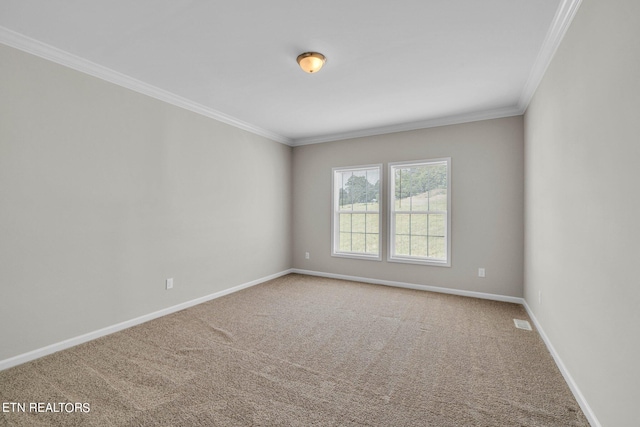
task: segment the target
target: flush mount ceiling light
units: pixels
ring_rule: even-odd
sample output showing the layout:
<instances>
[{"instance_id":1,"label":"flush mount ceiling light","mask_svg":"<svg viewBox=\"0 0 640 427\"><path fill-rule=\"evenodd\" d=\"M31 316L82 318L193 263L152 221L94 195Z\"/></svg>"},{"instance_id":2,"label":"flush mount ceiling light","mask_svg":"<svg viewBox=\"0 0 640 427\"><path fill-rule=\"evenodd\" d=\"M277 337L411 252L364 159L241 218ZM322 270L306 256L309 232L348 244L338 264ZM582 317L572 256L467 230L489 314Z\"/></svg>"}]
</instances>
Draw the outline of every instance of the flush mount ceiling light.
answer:
<instances>
[{"instance_id":1,"label":"flush mount ceiling light","mask_svg":"<svg viewBox=\"0 0 640 427\"><path fill-rule=\"evenodd\" d=\"M315 52L306 52L301 54L297 57L297 61L300 66L302 70L308 73L315 73L320 70L326 61L326 58L323 54Z\"/></svg>"}]
</instances>

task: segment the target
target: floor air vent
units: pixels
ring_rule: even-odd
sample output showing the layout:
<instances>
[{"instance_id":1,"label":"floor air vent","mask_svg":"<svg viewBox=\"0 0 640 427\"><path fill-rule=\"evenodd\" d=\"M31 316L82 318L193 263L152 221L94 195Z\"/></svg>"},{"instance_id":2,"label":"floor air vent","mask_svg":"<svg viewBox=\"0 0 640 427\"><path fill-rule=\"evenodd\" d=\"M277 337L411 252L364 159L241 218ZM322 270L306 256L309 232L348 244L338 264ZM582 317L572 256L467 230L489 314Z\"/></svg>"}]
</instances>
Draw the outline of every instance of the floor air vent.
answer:
<instances>
[{"instance_id":1,"label":"floor air vent","mask_svg":"<svg viewBox=\"0 0 640 427\"><path fill-rule=\"evenodd\" d=\"M515 324L516 328L530 331L532 330L531 326L529 322L525 320L515 319L513 319Z\"/></svg>"}]
</instances>

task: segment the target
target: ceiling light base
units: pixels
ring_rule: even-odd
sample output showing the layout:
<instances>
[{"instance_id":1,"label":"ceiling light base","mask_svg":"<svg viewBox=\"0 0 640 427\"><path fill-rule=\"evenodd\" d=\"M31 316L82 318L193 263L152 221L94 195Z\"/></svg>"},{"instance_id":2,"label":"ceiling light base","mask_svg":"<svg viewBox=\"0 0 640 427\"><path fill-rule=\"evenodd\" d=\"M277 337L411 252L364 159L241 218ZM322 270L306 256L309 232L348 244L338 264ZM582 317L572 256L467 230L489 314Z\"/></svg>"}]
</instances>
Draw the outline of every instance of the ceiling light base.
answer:
<instances>
[{"instance_id":1,"label":"ceiling light base","mask_svg":"<svg viewBox=\"0 0 640 427\"><path fill-rule=\"evenodd\" d=\"M326 61L326 57L322 54L317 52L306 52L301 54L297 57L297 61L302 70L308 73L315 73L319 71L322 67Z\"/></svg>"}]
</instances>

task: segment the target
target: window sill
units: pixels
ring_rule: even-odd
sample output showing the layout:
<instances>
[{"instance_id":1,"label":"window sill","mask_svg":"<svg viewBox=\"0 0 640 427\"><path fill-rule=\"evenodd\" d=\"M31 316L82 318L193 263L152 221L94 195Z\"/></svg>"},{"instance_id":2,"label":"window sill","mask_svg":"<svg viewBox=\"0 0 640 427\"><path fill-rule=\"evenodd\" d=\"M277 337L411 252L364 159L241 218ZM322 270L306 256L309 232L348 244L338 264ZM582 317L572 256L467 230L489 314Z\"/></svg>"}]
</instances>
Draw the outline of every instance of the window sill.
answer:
<instances>
[{"instance_id":1,"label":"window sill","mask_svg":"<svg viewBox=\"0 0 640 427\"><path fill-rule=\"evenodd\" d=\"M450 261L426 260L414 258L390 257L387 260L388 262L410 264L423 265L431 266L444 267L451 267Z\"/></svg>"},{"instance_id":2,"label":"window sill","mask_svg":"<svg viewBox=\"0 0 640 427\"><path fill-rule=\"evenodd\" d=\"M381 261L382 257L379 255L366 255L362 254L340 253L332 253L331 256L334 257L341 258L356 259L374 261Z\"/></svg>"}]
</instances>

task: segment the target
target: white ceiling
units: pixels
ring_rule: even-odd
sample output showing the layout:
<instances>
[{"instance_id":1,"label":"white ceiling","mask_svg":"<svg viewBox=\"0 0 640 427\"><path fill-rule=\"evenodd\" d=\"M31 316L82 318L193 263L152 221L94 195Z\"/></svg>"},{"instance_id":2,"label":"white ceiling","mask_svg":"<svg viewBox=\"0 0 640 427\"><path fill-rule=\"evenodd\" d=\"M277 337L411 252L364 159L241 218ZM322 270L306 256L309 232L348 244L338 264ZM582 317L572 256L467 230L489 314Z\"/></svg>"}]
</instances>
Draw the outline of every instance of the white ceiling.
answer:
<instances>
[{"instance_id":1,"label":"white ceiling","mask_svg":"<svg viewBox=\"0 0 640 427\"><path fill-rule=\"evenodd\" d=\"M298 0L259 0L237 1L194 0L0 0L0 42L11 45L291 145L519 114L523 112L579 2L566 0L322 0L313 2ZM317 74L306 74L297 67L296 55L310 49L327 55L327 65Z\"/></svg>"}]
</instances>

